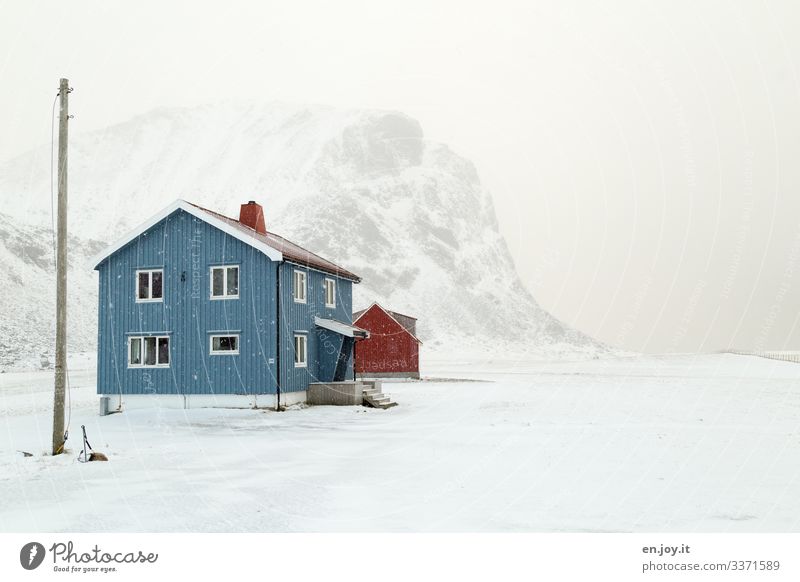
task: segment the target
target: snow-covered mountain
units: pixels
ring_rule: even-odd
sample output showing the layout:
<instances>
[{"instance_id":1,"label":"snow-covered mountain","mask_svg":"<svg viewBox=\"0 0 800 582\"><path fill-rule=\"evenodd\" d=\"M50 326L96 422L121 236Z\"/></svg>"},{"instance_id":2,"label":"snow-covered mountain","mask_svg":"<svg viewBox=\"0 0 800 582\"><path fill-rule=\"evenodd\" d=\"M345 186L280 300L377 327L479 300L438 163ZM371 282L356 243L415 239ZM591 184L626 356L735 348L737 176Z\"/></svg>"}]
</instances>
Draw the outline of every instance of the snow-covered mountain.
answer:
<instances>
[{"instance_id":1,"label":"snow-covered mountain","mask_svg":"<svg viewBox=\"0 0 800 582\"><path fill-rule=\"evenodd\" d=\"M0 268L3 274L3 283L0 298L0 369L11 366L39 367L53 361L52 355L55 331L55 280L52 230L48 227L21 225L6 214L0 213ZM89 258L104 246L99 242L72 236L69 239L68 282L69 350L76 352L92 351L96 343L97 277L85 269ZM4 197L3 207L7 207L9 203Z\"/></svg>"},{"instance_id":2,"label":"snow-covered mountain","mask_svg":"<svg viewBox=\"0 0 800 582\"><path fill-rule=\"evenodd\" d=\"M77 248L71 282L73 295L72 330L78 330L81 344L94 341L95 278L79 258L98 241L109 242L179 197L236 217L240 203L253 199L264 205L268 228L363 276L363 284L356 286L355 309L377 301L394 310L419 316L418 332L428 348L549 353L558 352L593 354L605 348L544 312L520 282L498 226L489 193L481 186L475 166L444 145L426 140L419 122L399 112L249 103L155 110L104 130L81 134L73 130L70 142L70 230ZM20 348L36 337L35 350L44 349L51 329L53 284L50 242L50 148L48 144L0 165L0 200L3 212L0 264L12 273L1 298L4 360L21 355Z\"/></svg>"}]
</instances>

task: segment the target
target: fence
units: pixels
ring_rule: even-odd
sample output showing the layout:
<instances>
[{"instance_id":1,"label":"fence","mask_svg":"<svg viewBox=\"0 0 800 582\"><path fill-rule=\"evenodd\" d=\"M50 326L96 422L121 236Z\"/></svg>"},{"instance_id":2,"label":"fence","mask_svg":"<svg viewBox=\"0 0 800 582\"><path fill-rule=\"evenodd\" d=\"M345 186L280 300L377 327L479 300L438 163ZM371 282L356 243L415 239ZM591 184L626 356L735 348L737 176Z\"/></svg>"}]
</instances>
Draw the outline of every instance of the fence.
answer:
<instances>
[{"instance_id":1,"label":"fence","mask_svg":"<svg viewBox=\"0 0 800 582\"><path fill-rule=\"evenodd\" d=\"M754 356L771 359L797 363L800 363L800 351L751 351L727 350L725 353Z\"/></svg>"}]
</instances>

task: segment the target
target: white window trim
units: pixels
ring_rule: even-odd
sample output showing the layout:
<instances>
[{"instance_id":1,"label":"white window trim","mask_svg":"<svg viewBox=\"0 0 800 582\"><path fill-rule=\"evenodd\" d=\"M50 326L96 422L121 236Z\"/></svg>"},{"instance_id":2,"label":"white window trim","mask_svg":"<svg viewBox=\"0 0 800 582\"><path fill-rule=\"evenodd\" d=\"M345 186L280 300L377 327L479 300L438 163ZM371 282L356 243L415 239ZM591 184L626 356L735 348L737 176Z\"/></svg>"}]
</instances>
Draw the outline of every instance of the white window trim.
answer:
<instances>
[{"instance_id":1,"label":"white window trim","mask_svg":"<svg viewBox=\"0 0 800 582\"><path fill-rule=\"evenodd\" d=\"M231 334L214 334L210 335L209 342L209 351L210 355L240 355L240 334L229 333ZM213 342L214 338L220 338L223 337L236 337L236 350L214 350L213 346Z\"/></svg>"},{"instance_id":2,"label":"white window trim","mask_svg":"<svg viewBox=\"0 0 800 582\"><path fill-rule=\"evenodd\" d=\"M172 360L170 335L150 335L144 334L142 335L132 335L127 338L127 353L126 357L129 369L138 369L142 368L146 369L159 368L169 368ZM144 363L144 337L156 337L156 358L158 361L158 343L160 339L167 339L169 350L169 358L170 362L166 364L160 364L148 365ZM130 360L131 350L131 344L133 339L137 339L141 340L141 364L131 364Z\"/></svg>"},{"instance_id":3,"label":"white window trim","mask_svg":"<svg viewBox=\"0 0 800 582\"><path fill-rule=\"evenodd\" d=\"M324 280L324 284L323 286L325 298L325 307L330 308L336 308L336 280L327 276ZM332 289L331 295L332 299L331 303L328 302L328 286L329 282Z\"/></svg>"},{"instance_id":4,"label":"white window trim","mask_svg":"<svg viewBox=\"0 0 800 582\"><path fill-rule=\"evenodd\" d=\"M139 269L135 271L135 283L134 287L135 297L135 301L138 303L163 302L164 290L164 273L163 269ZM159 272L161 273L162 287L162 298L149 298L141 299L139 296L139 275L142 273L149 273L148 284L148 294L152 296L152 273Z\"/></svg>"},{"instance_id":5,"label":"white window trim","mask_svg":"<svg viewBox=\"0 0 800 582\"><path fill-rule=\"evenodd\" d=\"M293 344L295 355L294 368L307 368L308 362L308 337L307 333L294 333L294 344ZM303 357L301 362L297 362L297 338L302 338L305 340L302 342L303 348Z\"/></svg>"},{"instance_id":6,"label":"white window trim","mask_svg":"<svg viewBox=\"0 0 800 582\"><path fill-rule=\"evenodd\" d=\"M308 279L307 272L299 269L293 269L293 286L292 290L293 294L293 299L295 303L307 304ZM303 284L302 288L303 292L302 295L302 299L297 297L296 291L299 287L296 287L297 279L298 274L302 275Z\"/></svg>"},{"instance_id":7,"label":"white window trim","mask_svg":"<svg viewBox=\"0 0 800 582\"><path fill-rule=\"evenodd\" d=\"M232 295L227 295L227 270L230 268L236 268L238 273L238 290L241 291L241 270L239 265L211 265L209 271L209 280L210 286L209 291L211 300L226 300L239 299L240 294ZM224 294L217 296L213 294L213 275L215 269L223 269L223 290Z\"/></svg>"}]
</instances>

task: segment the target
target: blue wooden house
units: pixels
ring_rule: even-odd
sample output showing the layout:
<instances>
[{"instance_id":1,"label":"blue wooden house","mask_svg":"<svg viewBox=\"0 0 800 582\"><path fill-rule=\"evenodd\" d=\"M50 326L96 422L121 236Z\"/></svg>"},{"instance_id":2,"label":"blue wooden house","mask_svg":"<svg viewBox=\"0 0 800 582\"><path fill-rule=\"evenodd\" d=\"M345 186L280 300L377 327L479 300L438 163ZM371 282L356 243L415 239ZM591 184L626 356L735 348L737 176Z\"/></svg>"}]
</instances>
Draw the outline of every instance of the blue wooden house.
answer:
<instances>
[{"instance_id":1,"label":"blue wooden house","mask_svg":"<svg viewBox=\"0 0 800 582\"><path fill-rule=\"evenodd\" d=\"M338 381L353 378L353 346L356 339L366 337L367 332L352 325L352 285L361 278L279 236L266 230L262 206L252 201L242 205L238 221L180 199L99 254L92 263L99 274L97 393L109 397L111 409L157 404L176 407L215 406L251 407L285 405L305 401L308 383Z\"/></svg>"}]
</instances>

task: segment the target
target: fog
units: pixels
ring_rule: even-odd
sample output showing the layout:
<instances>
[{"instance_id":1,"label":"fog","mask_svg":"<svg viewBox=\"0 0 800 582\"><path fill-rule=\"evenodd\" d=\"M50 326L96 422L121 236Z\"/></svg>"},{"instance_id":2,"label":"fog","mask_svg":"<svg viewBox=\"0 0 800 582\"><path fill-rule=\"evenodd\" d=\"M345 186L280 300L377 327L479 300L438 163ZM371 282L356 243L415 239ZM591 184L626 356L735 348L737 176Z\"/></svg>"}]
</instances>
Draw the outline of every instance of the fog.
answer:
<instances>
[{"instance_id":1,"label":"fog","mask_svg":"<svg viewBox=\"0 0 800 582\"><path fill-rule=\"evenodd\" d=\"M73 87L71 132L94 130L156 107L245 99L278 100L401 110L420 120L429 139L444 142L474 161L485 185L493 194L499 220L522 278L543 306L564 321L601 340L630 350L687 352L723 349L800 349L800 76L798 72L800 5L792 2L613 2L506 3L342 2L333 3L143 2L116 5L106 2L4 3L0 25L0 104L4 113L0 138L0 159L8 159L50 139L50 115L59 77L68 76Z\"/></svg>"}]
</instances>

